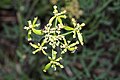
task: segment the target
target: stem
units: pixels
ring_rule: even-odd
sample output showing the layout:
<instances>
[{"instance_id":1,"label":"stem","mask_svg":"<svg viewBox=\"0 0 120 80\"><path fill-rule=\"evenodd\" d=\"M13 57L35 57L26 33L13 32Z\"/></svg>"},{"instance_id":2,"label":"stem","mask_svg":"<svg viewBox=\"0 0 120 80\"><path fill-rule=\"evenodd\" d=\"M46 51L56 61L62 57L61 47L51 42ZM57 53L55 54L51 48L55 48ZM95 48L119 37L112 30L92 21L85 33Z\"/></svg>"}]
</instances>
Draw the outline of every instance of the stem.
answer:
<instances>
[{"instance_id":1,"label":"stem","mask_svg":"<svg viewBox=\"0 0 120 80\"><path fill-rule=\"evenodd\" d=\"M56 16L55 23L55 28L57 25L57 18Z\"/></svg>"},{"instance_id":2,"label":"stem","mask_svg":"<svg viewBox=\"0 0 120 80\"><path fill-rule=\"evenodd\" d=\"M31 16L33 11L35 8L35 7L39 0L34 0L31 6L29 6L30 8L27 15L27 19L31 17L29 16Z\"/></svg>"},{"instance_id":3,"label":"stem","mask_svg":"<svg viewBox=\"0 0 120 80\"><path fill-rule=\"evenodd\" d=\"M22 17L21 12L18 12L17 15L20 28L19 26L20 33L19 40L19 46L21 49L23 42L23 23L22 25L23 21L22 23Z\"/></svg>"},{"instance_id":4,"label":"stem","mask_svg":"<svg viewBox=\"0 0 120 80\"><path fill-rule=\"evenodd\" d=\"M103 11L113 0L108 0L102 7L100 6L102 8L97 9L95 13L97 14Z\"/></svg>"},{"instance_id":5,"label":"stem","mask_svg":"<svg viewBox=\"0 0 120 80\"><path fill-rule=\"evenodd\" d=\"M57 18L56 16L55 23L54 27L57 27ZM54 35L56 35L55 32Z\"/></svg>"},{"instance_id":6,"label":"stem","mask_svg":"<svg viewBox=\"0 0 120 80\"><path fill-rule=\"evenodd\" d=\"M93 15L89 15L91 16L84 21L86 24L90 22L94 17L94 16L97 17L95 16L102 12L106 7L107 9L107 6L114 0L111 0L107 1L101 8L101 6L96 9L92 14Z\"/></svg>"},{"instance_id":7,"label":"stem","mask_svg":"<svg viewBox=\"0 0 120 80\"><path fill-rule=\"evenodd\" d=\"M71 32L68 32L64 34L61 35L65 36L72 33L74 31L69 31Z\"/></svg>"},{"instance_id":8,"label":"stem","mask_svg":"<svg viewBox=\"0 0 120 80\"><path fill-rule=\"evenodd\" d=\"M63 38L63 40L65 44L66 46L67 44L67 42L65 38Z\"/></svg>"}]
</instances>

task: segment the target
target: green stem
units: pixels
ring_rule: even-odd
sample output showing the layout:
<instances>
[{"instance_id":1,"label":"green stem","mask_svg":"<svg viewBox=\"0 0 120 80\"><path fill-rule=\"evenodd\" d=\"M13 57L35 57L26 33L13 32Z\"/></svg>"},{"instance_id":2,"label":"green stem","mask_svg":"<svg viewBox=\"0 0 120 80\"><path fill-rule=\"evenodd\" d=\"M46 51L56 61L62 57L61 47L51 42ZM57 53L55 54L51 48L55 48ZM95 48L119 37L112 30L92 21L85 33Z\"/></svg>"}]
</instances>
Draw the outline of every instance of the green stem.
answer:
<instances>
[{"instance_id":1,"label":"green stem","mask_svg":"<svg viewBox=\"0 0 120 80\"><path fill-rule=\"evenodd\" d=\"M22 20L22 16L20 12L17 13L17 14L19 25L20 34L19 39L19 46L21 49L23 42L23 27Z\"/></svg>"},{"instance_id":2,"label":"green stem","mask_svg":"<svg viewBox=\"0 0 120 80\"><path fill-rule=\"evenodd\" d=\"M114 0L108 0L101 8L101 6L96 9L93 13L90 13L93 15L89 15L91 16L84 21L86 25L88 23L92 20L92 19L100 13L106 8L108 7L108 5Z\"/></svg>"},{"instance_id":3,"label":"green stem","mask_svg":"<svg viewBox=\"0 0 120 80\"><path fill-rule=\"evenodd\" d=\"M57 18L55 18L55 23L54 27L57 27ZM55 32L54 35L56 35Z\"/></svg>"},{"instance_id":4,"label":"green stem","mask_svg":"<svg viewBox=\"0 0 120 80\"><path fill-rule=\"evenodd\" d=\"M61 35L64 36L65 36L72 33L74 31L69 31L71 32L68 32L64 34Z\"/></svg>"},{"instance_id":5,"label":"green stem","mask_svg":"<svg viewBox=\"0 0 120 80\"><path fill-rule=\"evenodd\" d=\"M99 9L96 9L95 15L96 14L97 14L101 12L106 8L107 8L108 5L113 1L115 0L108 0L101 8L101 5Z\"/></svg>"},{"instance_id":6,"label":"green stem","mask_svg":"<svg viewBox=\"0 0 120 80\"><path fill-rule=\"evenodd\" d=\"M57 18L56 16L55 23L55 28L57 25Z\"/></svg>"},{"instance_id":7,"label":"green stem","mask_svg":"<svg viewBox=\"0 0 120 80\"><path fill-rule=\"evenodd\" d=\"M29 6L30 8L27 15L27 19L31 17L29 16L31 16L33 11L34 11L35 7L38 3L39 0L34 0L31 6Z\"/></svg>"}]
</instances>

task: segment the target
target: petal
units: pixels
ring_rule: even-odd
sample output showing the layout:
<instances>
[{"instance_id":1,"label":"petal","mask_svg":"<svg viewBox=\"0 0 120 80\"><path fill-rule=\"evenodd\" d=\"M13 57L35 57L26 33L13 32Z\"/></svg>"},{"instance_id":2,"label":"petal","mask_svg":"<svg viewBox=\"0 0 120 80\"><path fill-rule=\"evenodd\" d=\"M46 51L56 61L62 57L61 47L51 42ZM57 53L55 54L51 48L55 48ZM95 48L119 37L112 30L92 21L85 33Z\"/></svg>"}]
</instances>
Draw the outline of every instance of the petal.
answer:
<instances>
[{"instance_id":1,"label":"petal","mask_svg":"<svg viewBox=\"0 0 120 80\"><path fill-rule=\"evenodd\" d=\"M56 17L57 16L53 16L49 21L50 26L51 25L53 21Z\"/></svg>"},{"instance_id":2,"label":"petal","mask_svg":"<svg viewBox=\"0 0 120 80\"><path fill-rule=\"evenodd\" d=\"M51 63L48 63L45 67L43 71L45 72L51 67Z\"/></svg>"},{"instance_id":3,"label":"petal","mask_svg":"<svg viewBox=\"0 0 120 80\"><path fill-rule=\"evenodd\" d=\"M68 31L73 30L74 30L74 28L67 26L63 26L64 29Z\"/></svg>"},{"instance_id":4,"label":"petal","mask_svg":"<svg viewBox=\"0 0 120 80\"><path fill-rule=\"evenodd\" d=\"M27 39L28 37L28 41L31 41L32 40L31 35L31 30L28 31Z\"/></svg>"},{"instance_id":5,"label":"petal","mask_svg":"<svg viewBox=\"0 0 120 80\"><path fill-rule=\"evenodd\" d=\"M83 44L83 39L82 34L78 31L77 33L79 41L81 44L82 46Z\"/></svg>"},{"instance_id":6,"label":"petal","mask_svg":"<svg viewBox=\"0 0 120 80\"><path fill-rule=\"evenodd\" d=\"M33 28L32 27L32 31L36 34L39 35L43 35L43 34L42 30L37 30Z\"/></svg>"},{"instance_id":7,"label":"petal","mask_svg":"<svg viewBox=\"0 0 120 80\"><path fill-rule=\"evenodd\" d=\"M40 48L35 44L30 43L31 46L36 49L36 48Z\"/></svg>"},{"instance_id":8,"label":"petal","mask_svg":"<svg viewBox=\"0 0 120 80\"><path fill-rule=\"evenodd\" d=\"M56 55L58 53L52 49L52 59L55 60L56 59Z\"/></svg>"},{"instance_id":9,"label":"petal","mask_svg":"<svg viewBox=\"0 0 120 80\"><path fill-rule=\"evenodd\" d=\"M31 53L35 54L41 50L39 49L36 50Z\"/></svg>"},{"instance_id":10,"label":"petal","mask_svg":"<svg viewBox=\"0 0 120 80\"><path fill-rule=\"evenodd\" d=\"M37 22L38 18L39 17L35 17L33 21L33 25Z\"/></svg>"}]
</instances>

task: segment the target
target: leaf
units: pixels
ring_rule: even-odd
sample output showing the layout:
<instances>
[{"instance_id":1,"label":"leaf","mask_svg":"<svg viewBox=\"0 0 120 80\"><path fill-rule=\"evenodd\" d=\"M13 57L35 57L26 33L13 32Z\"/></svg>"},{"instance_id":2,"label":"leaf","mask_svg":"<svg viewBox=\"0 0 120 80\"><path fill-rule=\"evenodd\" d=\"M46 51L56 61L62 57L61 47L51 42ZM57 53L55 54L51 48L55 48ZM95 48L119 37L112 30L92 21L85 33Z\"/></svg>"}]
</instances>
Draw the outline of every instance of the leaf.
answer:
<instances>
[{"instance_id":1,"label":"leaf","mask_svg":"<svg viewBox=\"0 0 120 80\"><path fill-rule=\"evenodd\" d=\"M31 30L28 31L28 37L27 35L28 41L31 41L32 40L31 35Z\"/></svg>"},{"instance_id":2,"label":"leaf","mask_svg":"<svg viewBox=\"0 0 120 80\"><path fill-rule=\"evenodd\" d=\"M29 29L28 34L31 35L31 30L30 31Z\"/></svg>"},{"instance_id":3,"label":"leaf","mask_svg":"<svg viewBox=\"0 0 120 80\"><path fill-rule=\"evenodd\" d=\"M29 19L28 24L29 26L33 24L32 23Z\"/></svg>"},{"instance_id":4,"label":"leaf","mask_svg":"<svg viewBox=\"0 0 120 80\"><path fill-rule=\"evenodd\" d=\"M75 47L68 48L69 51L73 51L77 49L76 45Z\"/></svg>"},{"instance_id":5,"label":"leaf","mask_svg":"<svg viewBox=\"0 0 120 80\"><path fill-rule=\"evenodd\" d=\"M56 65L60 66L60 68L64 68L65 67L58 62L56 62Z\"/></svg>"},{"instance_id":6,"label":"leaf","mask_svg":"<svg viewBox=\"0 0 120 80\"><path fill-rule=\"evenodd\" d=\"M73 38L76 38L76 31L73 31Z\"/></svg>"},{"instance_id":7,"label":"leaf","mask_svg":"<svg viewBox=\"0 0 120 80\"><path fill-rule=\"evenodd\" d=\"M48 58L49 60L53 60L52 59L49 55Z\"/></svg>"},{"instance_id":8,"label":"leaf","mask_svg":"<svg viewBox=\"0 0 120 80\"><path fill-rule=\"evenodd\" d=\"M48 54L42 49L43 54L46 55Z\"/></svg>"},{"instance_id":9,"label":"leaf","mask_svg":"<svg viewBox=\"0 0 120 80\"><path fill-rule=\"evenodd\" d=\"M80 43L81 43L82 46L83 44L83 39L82 35L78 30L77 32L78 38Z\"/></svg>"},{"instance_id":10,"label":"leaf","mask_svg":"<svg viewBox=\"0 0 120 80\"><path fill-rule=\"evenodd\" d=\"M44 46L46 42L45 38L41 44L41 46Z\"/></svg>"},{"instance_id":11,"label":"leaf","mask_svg":"<svg viewBox=\"0 0 120 80\"><path fill-rule=\"evenodd\" d=\"M63 26L64 29L68 31L73 30L74 30L74 28L67 26Z\"/></svg>"},{"instance_id":12,"label":"leaf","mask_svg":"<svg viewBox=\"0 0 120 80\"><path fill-rule=\"evenodd\" d=\"M64 68L64 66L60 64L59 63L60 68Z\"/></svg>"},{"instance_id":13,"label":"leaf","mask_svg":"<svg viewBox=\"0 0 120 80\"><path fill-rule=\"evenodd\" d=\"M62 25L63 25L62 21L60 17L57 17L58 22Z\"/></svg>"},{"instance_id":14,"label":"leaf","mask_svg":"<svg viewBox=\"0 0 120 80\"><path fill-rule=\"evenodd\" d=\"M53 24L52 23L56 16L54 16L49 20L49 24Z\"/></svg>"},{"instance_id":15,"label":"leaf","mask_svg":"<svg viewBox=\"0 0 120 80\"><path fill-rule=\"evenodd\" d=\"M33 26L37 21L38 17L35 17L33 21Z\"/></svg>"},{"instance_id":16,"label":"leaf","mask_svg":"<svg viewBox=\"0 0 120 80\"><path fill-rule=\"evenodd\" d=\"M56 65L53 64L52 66L54 69L55 72L56 70Z\"/></svg>"},{"instance_id":17,"label":"leaf","mask_svg":"<svg viewBox=\"0 0 120 80\"><path fill-rule=\"evenodd\" d=\"M59 61L62 60L62 57L60 57L55 60L55 61Z\"/></svg>"},{"instance_id":18,"label":"leaf","mask_svg":"<svg viewBox=\"0 0 120 80\"><path fill-rule=\"evenodd\" d=\"M78 40L77 42L70 44L69 47L72 47L78 44L79 44Z\"/></svg>"},{"instance_id":19,"label":"leaf","mask_svg":"<svg viewBox=\"0 0 120 80\"><path fill-rule=\"evenodd\" d=\"M35 24L34 27L36 27L40 26L40 22L39 24Z\"/></svg>"},{"instance_id":20,"label":"leaf","mask_svg":"<svg viewBox=\"0 0 120 80\"><path fill-rule=\"evenodd\" d=\"M51 67L51 63L48 63L45 67L43 71L45 72Z\"/></svg>"},{"instance_id":21,"label":"leaf","mask_svg":"<svg viewBox=\"0 0 120 80\"><path fill-rule=\"evenodd\" d=\"M25 26L24 29L29 30L30 28Z\"/></svg>"},{"instance_id":22,"label":"leaf","mask_svg":"<svg viewBox=\"0 0 120 80\"><path fill-rule=\"evenodd\" d=\"M66 19L68 17L65 15L61 15L58 17Z\"/></svg>"},{"instance_id":23,"label":"leaf","mask_svg":"<svg viewBox=\"0 0 120 80\"><path fill-rule=\"evenodd\" d=\"M43 34L42 30L37 30L33 28L32 27L32 31L36 34L39 35L43 35Z\"/></svg>"},{"instance_id":24,"label":"leaf","mask_svg":"<svg viewBox=\"0 0 120 80\"><path fill-rule=\"evenodd\" d=\"M55 60L56 58L56 56L57 52L53 50L52 51L52 59Z\"/></svg>"},{"instance_id":25,"label":"leaf","mask_svg":"<svg viewBox=\"0 0 120 80\"><path fill-rule=\"evenodd\" d=\"M35 54L41 50L39 49L36 50L31 53Z\"/></svg>"},{"instance_id":26,"label":"leaf","mask_svg":"<svg viewBox=\"0 0 120 80\"><path fill-rule=\"evenodd\" d=\"M31 46L36 49L37 48L39 48L37 45L30 43Z\"/></svg>"}]
</instances>

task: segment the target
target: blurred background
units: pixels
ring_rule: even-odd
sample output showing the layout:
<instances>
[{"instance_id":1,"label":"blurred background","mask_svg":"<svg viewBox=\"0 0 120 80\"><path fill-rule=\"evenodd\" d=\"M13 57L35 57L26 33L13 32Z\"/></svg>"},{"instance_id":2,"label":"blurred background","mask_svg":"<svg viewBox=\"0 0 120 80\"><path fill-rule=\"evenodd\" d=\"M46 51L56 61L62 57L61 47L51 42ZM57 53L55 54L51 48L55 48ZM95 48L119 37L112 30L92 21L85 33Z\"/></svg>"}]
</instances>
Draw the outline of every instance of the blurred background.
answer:
<instances>
[{"instance_id":1,"label":"blurred background","mask_svg":"<svg viewBox=\"0 0 120 80\"><path fill-rule=\"evenodd\" d=\"M0 3L0 80L120 80L120 0L1 0ZM68 13L69 17L75 17L79 23L85 22L86 26L82 28L84 29L82 31L84 39L84 46L79 46L78 50L76 53L72 54L65 54L62 64L63 64L65 68L63 69L57 68L57 72L50 69L46 74L42 71L45 64L49 61L45 56L40 53L39 53L35 55L32 54L32 49L28 44L27 40L26 39L26 32L23 28L27 23L28 20L33 18L37 16L39 17L39 22L41 23L41 27L45 27L44 26L48 21L53 14L52 13L53 9L52 5L57 5L60 11L61 10L66 9ZM66 21L66 23L68 23L69 24L70 23Z\"/></svg>"}]
</instances>

